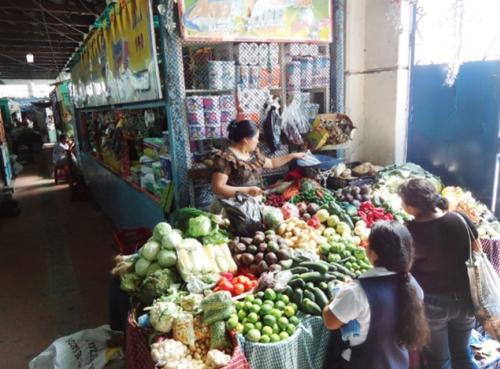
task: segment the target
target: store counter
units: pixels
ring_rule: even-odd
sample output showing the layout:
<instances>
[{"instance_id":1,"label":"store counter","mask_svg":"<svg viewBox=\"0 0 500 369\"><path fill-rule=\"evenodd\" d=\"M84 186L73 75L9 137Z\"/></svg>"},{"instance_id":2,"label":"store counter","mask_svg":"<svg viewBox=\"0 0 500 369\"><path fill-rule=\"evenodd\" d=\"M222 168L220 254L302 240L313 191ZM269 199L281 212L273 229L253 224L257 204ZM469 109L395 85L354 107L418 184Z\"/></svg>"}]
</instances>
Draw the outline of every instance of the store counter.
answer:
<instances>
[{"instance_id":1,"label":"store counter","mask_svg":"<svg viewBox=\"0 0 500 369\"><path fill-rule=\"evenodd\" d=\"M84 153L80 153L81 165L85 180L101 210L110 218L117 229L124 229L140 227L146 227L153 228L156 224L164 219L163 212L159 204L152 195L147 194L140 189L127 182L121 177L111 171L91 155Z\"/></svg>"}]
</instances>

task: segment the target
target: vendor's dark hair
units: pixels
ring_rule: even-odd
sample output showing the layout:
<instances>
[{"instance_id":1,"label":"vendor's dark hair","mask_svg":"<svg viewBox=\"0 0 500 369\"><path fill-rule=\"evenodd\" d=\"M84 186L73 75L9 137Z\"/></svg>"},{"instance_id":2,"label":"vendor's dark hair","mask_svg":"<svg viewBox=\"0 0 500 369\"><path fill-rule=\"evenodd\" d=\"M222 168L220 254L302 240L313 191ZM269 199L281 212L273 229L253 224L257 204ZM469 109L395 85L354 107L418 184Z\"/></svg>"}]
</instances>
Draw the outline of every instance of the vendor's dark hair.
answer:
<instances>
[{"instance_id":1,"label":"vendor's dark hair","mask_svg":"<svg viewBox=\"0 0 500 369\"><path fill-rule=\"evenodd\" d=\"M414 207L424 214L428 214L435 211L436 207L444 210L448 210L448 201L438 193L432 182L426 179L419 178L417 179L411 179L402 184L399 188L399 194L405 204Z\"/></svg>"},{"instance_id":2,"label":"vendor's dark hair","mask_svg":"<svg viewBox=\"0 0 500 369\"><path fill-rule=\"evenodd\" d=\"M59 141L62 142L63 140L68 138L66 134L62 134L60 135L59 136Z\"/></svg>"},{"instance_id":3,"label":"vendor's dark hair","mask_svg":"<svg viewBox=\"0 0 500 369\"><path fill-rule=\"evenodd\" d=\"M414 253L412 236L405 226L395 221L391 222L377 222L371 231L369 238L369 247L378 257L375 263L376 266L384 267L391 271L396 272L399 280L398 299L398 305L399 307L397 319L398 338L401 344L410 349L420 349L428 343L430 335L428 325L424 311L423 301L419 299L416 289L410 284L411 280L410 270L412 266Z\"/></svg>"},{"instance_id":4,"label":"vendor's dark hair","mask_svg":"<svg viewBox=\"0 0 500 369\"><path fill-rule=\"evenodd\" d=\"M255 123L249 120L242 120L238 121L234 120L228 125L228 138L233 142L239 142L246 138L251 138L255 136L258 132L258 128Z\"/></svg>"}]
</instances>

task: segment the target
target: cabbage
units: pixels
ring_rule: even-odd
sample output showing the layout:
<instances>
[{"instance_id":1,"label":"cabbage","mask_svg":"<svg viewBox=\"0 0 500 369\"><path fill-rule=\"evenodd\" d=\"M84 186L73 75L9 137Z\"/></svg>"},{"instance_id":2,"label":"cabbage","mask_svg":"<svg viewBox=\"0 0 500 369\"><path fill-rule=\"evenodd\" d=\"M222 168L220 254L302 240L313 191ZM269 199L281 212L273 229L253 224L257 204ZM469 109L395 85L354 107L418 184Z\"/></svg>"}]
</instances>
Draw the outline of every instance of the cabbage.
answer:
<instances>
[{"instance_id":1,"label":"cabbage","mask_svg":"<svg viewBox=\"0 0 500 369\"><path fill-rule=\"evenodd\" d=\"M204 246L197 240L192 238L187 238L183 240L180 246L180 248L192 251L196 250Z\"/></svg>"},{"instance_id":2,"label":"cabbage","mask_svg":"<svg viewBox=\"0 0 500 369\"><path fill-rule=\"evenodd\" d=\"M162 242L162 248L170 250L174 250L178 247L179 247L182 242L182 237L180 233L175 230L173 230L168 233L164 238Z\"/></svg>"},{"instance_id":3,"label":"cabbage","mask_svg":"<svg viewBox=\"0 0 500 369\"><path fill-rule=\"evenodd\" d=\"M189 219L188 231L187 232L190 236L195 237L201 237L209 235L211 231L211 220L207 216L201 215L194 218Z\"/></svg>"},{"instance_id":4,"label":"cabbage","mask_svg":"<svg viewBox=\"0 0 500 369\"><path fill-rule=\"evenodd\" d=\"M141 257L147 260L152 261L156 260L157 255L161 247L159 243L155 241L148 241L141 249Z\"/></svg>"},{"instance_id":5,"label":"cabbage","mask_svg":"<svg viewBox=\"0 0 500 369\"><path fill-rule=\"evenodd\" d=\"M155 262L153 263L151 263L146 272L146 275L149 275L155 272L161 268L159 264L160 263Z\"/></svg>"},{"instance_id":6,"label":"cabbage","mask_svg":"<svg viewBox=\"0 0 500 369\"><path fill-rule=\"evenodd\" d=\"M177 260L177 256L175 251L169 250L161 250L158 254L158 264L162 267L170 267L175 265Z\"/></svg>"},{"instance_id":7,"label":"cabbage","mask_svg":"<svg viewBox=\"0 0 500 369\"><path fill-rule=\"evenodd\" d=\"M165 222L161 222L156 225L153 230L153 237L156 241L161 243L162 242L164 237L172 230L172 228L169 224Z\"/></svg>"},{"instance_id":8,"label":"cabbage","mask_svg":"<svg viewBox=\"0 0 500 369\"><path fill-rule=\"evenodd\" d=\"M142 277L146 276L147 272L147 270L151 264L150 261L147 260L141 257L141 258L138 259L135 264L135 273L140 276Z\"/></svg>"},{"instance_id":9,"label":"cabbage","mask_svg":"<svg viewBox=\"0 0 500 369\"><path fill-rule=\"evenodd\" d=\"M263 211L263 214L264 222L270 229L274 229L284 222L284 218L282 213L280 209L270 206L266 206Z\"/></svg>"}]
</instances>

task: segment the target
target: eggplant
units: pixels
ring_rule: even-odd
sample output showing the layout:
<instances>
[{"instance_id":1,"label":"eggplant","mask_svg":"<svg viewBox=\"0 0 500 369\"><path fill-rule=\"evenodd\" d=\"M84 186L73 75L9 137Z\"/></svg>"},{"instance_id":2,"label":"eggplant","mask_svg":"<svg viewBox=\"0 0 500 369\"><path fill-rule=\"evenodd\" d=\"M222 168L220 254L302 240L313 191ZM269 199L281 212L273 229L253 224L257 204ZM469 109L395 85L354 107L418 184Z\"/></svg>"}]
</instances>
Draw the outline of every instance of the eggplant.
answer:
<instances>
[{"instance_id":1,"label":"eggplant","mask_svg":"<svg viewBox=\"0 0 500 369\"><path fill-rule=\"evenodd\" d=\"M254 255L253 255L249 253L243 253L241 259L242 263L246 265L251 265L254 261Z\"/></svg>"},{"instance_id":2,"label":"eggplant","mask_svg":"<svg viewBox=\"0 0 500 369\"><path fill-rule=\"evenodd\" d=\"M238 253L242 253L246 252L247 248L247 246L243 243L238 243L236 247L237 254Z\"/></svg>"},{"instance_id":3,"label":"eggplant","mask_svg":"<svg viewBox=\"0 0 500 369\"><path fill-rule=\"evenodd\" d=\"M261 272L261 274L268 271L269 269L269 268L266 262L264 260L262 261L258 264L258 269L257 269L260 274Z\"/></svg>"},{"instance_id":4,"label":"eggplant","mask_svg":"<svg viewBox=\"0 0 500 369\"><path fill-rule=\"evenodd\" d=\"M279 260L288 260L290 257L288 251L284 249L280 249L276 254Z\"/></svg>"},{"instance_id":5,"label":"eggplant","mask_svg":"<svg viewBox=\"0 0 500 369\"><path fill-rule=\"evenodd\" d=\"M263 243L265 242L261 243L260 243L258 247L258 251L263 253L267 251L268 246L267 243Z\"/></svg>"},{"instance_id":6,"label":"eggplant","mask_svg":"<svg viewBox=\"0 0 500 369\"><path fill-rule=\"evenodd\" d=\"M269 253L265 255L265 261L266 261L268 265L272 265L277 263L278 262L278 258L274 252L269 252Z\"/></svg>"},{"instance_id":7,"label":"eggplant","mask_svg":"<svg viewBox=\"0 0 500 369\"><path fill-rule=\"evenodd\" d=\"M254 259L254 263L258 264L259 263L263 260L264 260L264 253L260 252L256 254Z\"/></svg>"},{"instance_id":8,"label":"eggplant","mask_svg":"<svg viewBox=\"0 0 500 369\"><path fill-rule=\"evenodd\" d=\"M254 245L251 245L247 247L247 252L250 253L254 255L259 251L258 247Z\"/></svg>"},{"instance_id":9,"label":"eggplant","mask_svg":"<svg viewBox=\"0 0 500 369\"><path fill-rule=\"evenodd\" d=\"M281 265L277 264L274 264L270 266L269 269L270 272L280 272L282 269Z\"/></svg>"}]
</instances>

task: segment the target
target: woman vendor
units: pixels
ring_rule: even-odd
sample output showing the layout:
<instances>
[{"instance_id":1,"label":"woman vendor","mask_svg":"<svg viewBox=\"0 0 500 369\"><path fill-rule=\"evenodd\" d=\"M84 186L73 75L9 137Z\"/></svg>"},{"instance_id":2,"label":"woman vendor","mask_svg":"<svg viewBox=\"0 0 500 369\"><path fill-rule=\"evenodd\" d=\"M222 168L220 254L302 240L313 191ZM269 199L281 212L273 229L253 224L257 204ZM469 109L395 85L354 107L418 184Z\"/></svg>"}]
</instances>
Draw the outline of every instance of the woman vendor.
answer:
<instances>
[{"instance_id":1,"label":"woman vendor","mask_svg":"<svg viewBox=\"0 0 500 369\"><path fill-rule=\"evenodd\" d=\"M257 147L259 140L259 131L257 126L252 122L248 120L232 121L228 128L228 137L231 142L229 147L215 156L214 165L214 172L212 176L212 187L213 191L218 198L232 198L238 191L253 196L263 195L261 174L263 169L271 169L280 167L295 159L299 159L303 157L305 153L291 153L285 156L270 159L261 154Z\"/></svg>"}]
</instances>

